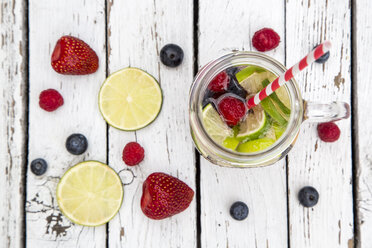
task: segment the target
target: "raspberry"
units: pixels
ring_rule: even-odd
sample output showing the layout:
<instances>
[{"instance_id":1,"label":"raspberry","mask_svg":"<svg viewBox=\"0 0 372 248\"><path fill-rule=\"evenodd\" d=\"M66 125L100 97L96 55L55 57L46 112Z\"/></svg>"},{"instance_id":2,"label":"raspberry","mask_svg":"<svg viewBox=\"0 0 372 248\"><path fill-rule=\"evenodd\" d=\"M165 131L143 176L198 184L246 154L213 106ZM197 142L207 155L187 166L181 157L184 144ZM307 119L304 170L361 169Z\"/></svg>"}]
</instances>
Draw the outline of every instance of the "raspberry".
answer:
<instances>
[{"instance_id":1,"label":"raspberry","mask_svg":"<svg viewBox=\"0 0 372 248\"><path fill-rule=\"evenodd\" d=\"M247 110L244 102L235 97L229 96L227 96L220 100L218 104L218 110L224 119L227 125L232 126L234 126L238 124L242 119L245 115Z\"/></svg>"},{"instance_id":2,"label":"raspberry","mask_svg":"<svg viewBox=\"0 0 372 248\"><path fill-rule=\"evenodd\" d=\"M269 28L263 28L263 29L256 31L252 39L252 43L255 48L259 51L263 52L271 50L275 48L279 45L280 39L280 37L273 29Z\"/></svg>"},{"instance_id":3,"label":"raspberry","mask_svg":"<svg viewBox=\"0 0 372 248\"><path fill-rule=\"evenodd\" d=\"M139 164L144 158L144 149L136 142L131 142L127 144L126 144L123 150L123 153L122 158L126 165L127 164L129 166L133 166Z\"/></svg>"},{"instance_id":4,"label":"raspberry","mask_svg":"<svg viewBox=\"0 0 372 248\"><path fill-rule=\"evenodd\" d=\"M230 80L228 74L224 71L220 73L212 79L208 86L208 89L214 92L222 92L226 91Z\"/></svg>"},{"instance_id":5,"label":"raspberry","mask_svg":"<svg viewBox=\"0 0 372 248\"><path fill-rule=\"evenodd\" d=\"M332 122L328 122L326 123L322 123L318 124L317 129L319 138L323 141L326 142L334 142L338 140L340 136L340 130L338 126L334 123Z\"/></svg>"},{"instance_id":6,"label":"raspberry","mask_svg":"<svg viewBox=\"0 0 372 248\"><path fill-rule=\"evenodd\" d=\"M42 91L39 96L39 106L46 111L51 112L57 109L61 106L62 106L64 102L63 98L59 92L53 89L48 89L43 91Z\"/></svg>"}]
</instances>

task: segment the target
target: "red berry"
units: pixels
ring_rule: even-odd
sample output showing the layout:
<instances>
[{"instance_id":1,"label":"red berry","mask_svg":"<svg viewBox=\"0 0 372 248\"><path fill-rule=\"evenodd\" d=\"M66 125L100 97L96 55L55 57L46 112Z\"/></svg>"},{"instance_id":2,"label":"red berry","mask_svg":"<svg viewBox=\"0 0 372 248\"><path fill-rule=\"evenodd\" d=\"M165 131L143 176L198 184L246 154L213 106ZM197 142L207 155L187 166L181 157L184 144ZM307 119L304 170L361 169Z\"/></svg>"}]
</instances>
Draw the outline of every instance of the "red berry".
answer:
<instances>
[{"instance_id":1,"label":"red berry","mask_svg":"<svg viewBox=\"0 0 372 248\"><path fill-rule=\"evenodd\" d=\"M53 89L48 89L43 91L42 91L39 96L39 106L46 111L51 112L57 109L61 106L62 106L64 102L63 98L59 92Z\"/></svg>"},{"instance_id":2,"label":"red berry","mask_svg":"<svg viewBox=\"0 0 372 248\"><path fill-rule=\"evenodd\" d=\"M228 74L224 71L220 73L212 79L208 86L208 89L214 92L222 92L226 91L230 80Z\"/></svg>"},{"instance_id":3,"label":"red berry","mask_svg":"<svg viewBox=\"0 0 372 248\"><path fill-rule=\"evenodd\" d=\"M220 114L224 119L228 126L234 126L236 125L243 119L245 115L247 110L244 102L236 97L228 96L220 100L218 104L218 110Z\"/></svg>"},{"instance_id":4,"label":"red berry","mask_svg":"<svg viewBox=\"0 0 372 248\"><path fill-rule=\"evenodd\" d=\"M255 48L259 51L263 52L271 50L275 48L279 45L280 39L280 37L273 29L269 28L263 28L263 29L256 31L252 39L252 43Z\"/></svg>"},{"instance_id":5,"label":"red berry","mask_svg":"<svg viewBox=\"0 0 372 248\"><path fill-rule=\"evenodd\" d=\"M127 144L126 144L123 150L122 158L126 165L127 164L129 166L133 166L139 164L144 158L144 149L136 142L131 142Z\"/></svg>"},{"instance_id":6,"label":"red berry","mask_svg":"<svg viewBox=\"0 0 372 248\"><path fill-rule=\"evenodd\" d=\"M51 60L51 64L53 68L57 73L69 75L81 75L94 73L98 68L99 64L99 60L95 52L91 48L90 46L83 41L75 37L69 36L62 36L57 42L52 55Z\"/></svg>"},{"instance_id":7,"label":"red berry","mask_svg":"<svg viewBox=\"0 0 372 248\"><path fill-rule=\"evenodd\" d=\"M149 218L157 220L166 218L172 216L181 212L188 208L192 200L194 195L194 191L186 184L180 180L172 176L162 173L154 173L149 175L143 184L143 190L141 200L141 208L144 214Z\"/></svg>"},{"instance_id":8,"label":"red berry","mask_svg":"<svg viewBox=\"0 0 372 248\"><path fill-rule=\"evenodd\" d=\"M322 123L318 124L317 129L319 138L323 141L326 142L334 142L338 140L340 136L340 130L338 126L334 123L332 122L328 122L326 123Z\"/></svg>"}]
</instances>

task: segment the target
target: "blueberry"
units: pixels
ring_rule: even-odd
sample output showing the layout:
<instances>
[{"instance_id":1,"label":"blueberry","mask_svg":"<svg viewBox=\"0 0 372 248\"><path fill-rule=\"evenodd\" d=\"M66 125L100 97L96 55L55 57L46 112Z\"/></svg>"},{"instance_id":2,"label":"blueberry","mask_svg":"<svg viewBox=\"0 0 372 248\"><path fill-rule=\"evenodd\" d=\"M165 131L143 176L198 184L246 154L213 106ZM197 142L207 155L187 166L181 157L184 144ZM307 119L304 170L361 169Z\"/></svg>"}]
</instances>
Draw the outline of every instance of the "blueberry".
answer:
<instances>
[{"instance_id":1,"label":"blueberry","mask_svg":"<svg viewBox=\"0 0 372 248\"><path fill-rule=\"evenodd\" d=\"M312 207L316 205L318 201L319 197L319 194L316 189L310 186L306 186L299 191L298 197L301 204L305 207Z\"/></svg>"},{"instance_id":2,"label":"blueberry","mask_svg":"<svg viewBox=\"0 0 372 248\"><path fill-rule=\"evenodd\" d=\"M81 134L76 133L69 136L66 141L66 148L70 153L75 155L79 155L85 152L86 151L88 146L88 142L85 136Z\"/></svg>"},{"instance_id":3,"label":"blueberry","mask_svg":"<svg viewBox=\"0 0 372 248\"><path fill-rule=\"evenodd\" d=\"M223 92L214 92L208 89L207 88L203 97L202 106L203 108L210 103L213 103L213 99L217 99L218 98L225 93Z\"/></svg>"},{"instance_id":4,"label":"blueberry","mask_svg":"<svg viewBox=\"0 0 372 248\"><path fill-rule=\"evenodd\" d=\"M326 53L315 61L315 62L320 63L324 63L329 59L330 53L329 51ZM317 45L312 49L314 49L319 45Z\"/></svg>"},{"instance_id":5,"label":"blueberry","mask_svg":"<svg viewBox=\"0 0 372 248\"><path fill-rule=\"evenodd\" d=\"M244 203L240 201L236 201L238 202L233 203L230 209L230 214L235 220L239 220L240 221L245 219L246 218L247 218L249 211L248 206Z\"/></svg>"},{"instance_id":6,"label":"blueberry","mask_svg":"<svg viewBox=\"0 0 372 248\"><path fill-rule=\"evenodd\" d=\"M43 175L46 171L48 166L47 162L43 159L41 158L39 158L32 161L30 166L31 172L38 176Z\"/></svg>"},{"instance_id":7,"label":"blueberry","mask_svg":"<svg viewBox=\"0 0 372 248\"><path fill-rule=\"evenodd\" d=\"M229 75L230 77L230 81L228 86L228 90L227 91L232 93L244 99L246 98L248 93L247 92L238 82L238 81L235 76L236 75Z\"/></svg>"},{"instance_id":8,"label":"blueberry","mask_svg":"<svg viewBox=\"0 0 372 248\"><path fill-rule=\"evenodd\" d=\"M170 67L175 67L179 66L182 62L184 55L183 50L178 45L172 44L167 44L161 49L160 54L160 59L163 64Z\"/></svg>"},{"instance_id":9,"label":"blueberry","mask_svg":"<svg viewBox=\"0 0 372 248\"><path fill-rule=\"evenodd\" d=\"M209 90L207 88L203 97L202 106L203 108L210 103L212 98L213 98L214 92L213 92Z\"/></svg>"},{"instance_id":10,"label":"blueberry","mask_svg":"<svg viewBox=\"0 0 372 248\"><path fill-rule=\"evenodd\" d=\"M226 73L230 76L235 76L236 73L240 71L241 70L237 67L230 67L226 69Z\"/></svg>"}]
</instances>

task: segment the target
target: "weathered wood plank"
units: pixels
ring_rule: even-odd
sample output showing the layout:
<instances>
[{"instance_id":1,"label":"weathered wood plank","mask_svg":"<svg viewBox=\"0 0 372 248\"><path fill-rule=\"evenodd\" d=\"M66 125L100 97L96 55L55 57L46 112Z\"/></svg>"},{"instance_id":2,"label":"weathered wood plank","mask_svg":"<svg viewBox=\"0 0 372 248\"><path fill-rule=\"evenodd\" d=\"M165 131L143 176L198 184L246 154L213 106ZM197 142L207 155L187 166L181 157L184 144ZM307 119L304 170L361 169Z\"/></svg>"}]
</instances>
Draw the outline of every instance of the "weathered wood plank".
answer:
<instances>
[{"instance_id":1,"label":"weathered wood plank","mask_svg":"<svg viewBox=\"0 0 372 248\"><path fill-rule=\"evenodd\" d=\"M0 128L0 160L2 164L0 176L0 195L1 199L0 210L0 247L18 247L22 246L23 240L23 214L24 210L23 199L23 174L26 161L25 146L26 119L25 116L27 87L26 72L25 66L27 62L26 51L26 41L25 39L27 28L24 24L26 15L24 2L20 1L3 0L0 4L0 32L1 36L0 55Z\"/></svg>"},{"instance_id":2,"label":"weathered wood plank","mask_svg":"<svg viewBox=\"0 0 372 248\"><path fill-rule=\"evenodd\" d=\"M124 198L123 205L118 215L109 224L109 247L153 247L156 243L156 247L196 247L196 218L195 199L186 211L169 219L158 221L151 220L144 216L140 207L140 200L142 192L142 183L149 174L158 171L164 172L179 177L195 190L194 151L188 127L188 91L193 78L193 16L192 1L147 1L137 1L135 5L127 1L108 1L108 32L109 48L108 65L110 73L122 68L129 66L141 68L153 75L161 84L164 100L161 113L153 123L144 129L134 132L125 132L110 128L109 133L109 164L117 170L129 169L122 174L125 181L131 181L131 170L136 177L131 184L124 186ZM184 51L185 56L182 65L176 68L167 68L159 61L159 51L167 43L174 43L180 45ZM125 143L136 140L145 148L145 159L138 167L127 167L123 162L121 156Z\"/></svg>"},{"instance_id":3,"label":"weathered wood plank","mask_svg":"<svg viewBox=\"0 0 372 248\"><path fill-rule=\"evenodd\" d=\"M27 220L27 247L104 247L106 239L105 226L94 228L89 228L71 224L58 210L55 194L55 189L59 179L68 168L78 162L90 159L106 162L106 125L98 110L98 94L99 88L105 77L106 60L105 37L105 1L79 1L69 0L65 1L31 0L29 4L29 21L30 31L29 36L30 52L29 139L29 161L39 157L45 158L49 165L48 171L41 177L34 176L28 168L27 179L27 200L26 204ZM50 65L50 58L56 42L61 36L69 34L81 38L95 50L100 60L100 68L95 74L83 76L68 76L57 74ZM49 88L57 89L64 96L64 105L56 111L51 113L43 111L38 105L38 98L41 91ZM65 148L65 140L70 134L79 132L85 135L89 143L88 151L79 157L69 154Z\"/></svg>"},{"instance_id":4,"label":"weathered wood plank","mask_svg":"<svg viewBox=\"0 0 372 248\"><path fill-rule=\"evenodd\" d=\"M370 53L372 41L372 20L370 14L372 10L372 2L365 0L355 1L356 6L356 31L356 42L355 44L357 49L355 55L357 67L355 72L357 80L357 92L353 92L357 103L356 107L358 116L356 128L357 131L358 147L357 155L359 159L357 180L358 180L357 198L359 233L359 247L364 248L370 247L372 243L372 155L371 151L372 143L371 117L372 109L371 101L372 87L368 80L372 75L370 67Z\"/></svg>"},{"instance_id":5,"label":"weathered wood plank","mask_svg":"<svg viewBox=\"0 0 372 248\"><path fill-rule=\"evenodd\" d=\"M353 218L351 140L351 130L350 119L337 122L341 130L341 137L336 143L324 143L317 138L316 124L303 124L296 145L289 155L288 171L290 224L290 241L291 247L346 247L353 243ZM350 68L351 63L350 52L350 10L349 1L339 1L335 0L323 1L306 1L288 0L286 5L287 65L290 66L295 63L318 43L325 40L330 40L333 45L330 58L324 65L314 64L296 78L303 94L304 99L324 102L336 100L350 102L351 89ZM320 195L320 200L316 206L308 209L301 206L297 198L297 194L302 187L310 185L317 189Z\"/></svg>"},{"instance_id":6,"label":"weathered wood plank","mask_svg":"<svg viewBox=\"0 0 372 248\"><path fill-rule=\"evenodd\" d=\"M201 158L201 199L202 247L287 247L286 171L285 160L283 160L269 167L253 169L241 169L221 168L208 162ZM199 18L199 27L200 31L199 42L199 66L201 67L209 61L234 50L254 50L251 44L251 38L256 31L264 27L270 27L276 30L283 39L284 37L284 1L259 1L235 0L229 1L217 0L212 4L206 1L200 1ZM247 220L240 222L233 220L229 215L229 209L232 203L240 199L248 204L250 212ZM281 43L277 49L266 54L284 62L284 38Z\"/></svg>"}]
</instances>

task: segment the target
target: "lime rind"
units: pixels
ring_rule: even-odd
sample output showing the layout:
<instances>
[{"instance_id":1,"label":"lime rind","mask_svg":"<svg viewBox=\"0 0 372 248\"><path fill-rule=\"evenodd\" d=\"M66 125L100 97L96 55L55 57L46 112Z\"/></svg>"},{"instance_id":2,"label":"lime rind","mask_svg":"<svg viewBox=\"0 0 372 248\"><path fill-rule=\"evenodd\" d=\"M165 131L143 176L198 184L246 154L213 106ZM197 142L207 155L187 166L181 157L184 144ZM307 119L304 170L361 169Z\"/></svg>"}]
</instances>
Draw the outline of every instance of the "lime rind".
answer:
<instances>
[{"instance_id":1,"label":"lime rind","mask_svg":"<svg viewBox=\"0 0 372 248\"><path fill-rule=\"evenodd\" d=\"M120 130L127 131L135 131L143 128L149 125L157 118L161 111L163 102L163 96L161 87L155 78L146 72L138 68L133 67L129 67L120 70L113 73L105 80L100 89L98 102L99 104L99 109L106 122L111 126ZM110 85L110 81L117 77L123 77L124 74L129 72L138 72L140 76L130 81L138 83L131 88L127 87L124 90L116 85ZM141 92L144 94L137 94L135 98L130 96L130 100L141 98L140 101L145 104L140 104L134 101L131 105L127 104L123 107L123 100L128 98L128 94L136 93ZM149 87L141 88L140 81L141 77L152 85ZM149 117L145 121L139 122L138 118L138 114ZM107 97L106 95L114 94L121 96L119 97ZM112 111L108 105L113 106L114 111ZM155 94L158 99L151 99ZM150 88L152 88L152 91L148 92ZM108 93L104 91L112 91ZM118 105L122 105L120 109ZM122 115L118 115L121 111ZM124 111L127 114L123 114ZM126 122L124 126L123 122Z\"/></svg>"},{"instance_id":2,"label":"lime rind","mask_svg":"<svg viewBox=\"0 0 372 248\"><path fill-rule=\"evenodd\" d=\"M223 145L226 149L227 148L231 150L235 150L239 144L240 142L237 138L233 137L228 137L223 141Z\"/></svg>"},{"instance_id":3,"label":"lime rind","mask_svg":"<svg viewBox=\"0 0 372 248\"><path fill-rule=\"evenodd\" d=\"M257 111L258 107L253 108L256 110L253 114L248 114L248 115L245 120L240 126L240 130L236 137L239 141L244 142L251 140L257 139L264 134L266 130L270 127L270 124L267 117L265 112L261 109ZM253 122L257 127L253 129L250 127L248 127L248 125L252 125ZM258 116L262 116L260 120L257 119Z\"/></svg>"},{"instance_id":4,"label":"lime rind","mask_svg":"<svg viewBox=\"0 0 372 248\"><path fill-rule=\"evenodd\" d=\"M275 106L272 102L270 98L263 98L265 99L261 100L261 105L267 114L268 114L276 121L280 124L280 125L285 126L287 125L287 121L278 111Z\"/></svg>"},{"instance_id":5,"label":"lime rind","mask_svg":"<svg viewBox=\"0 0 372 248\"><path fill-rule=\"evenodd\" d=\"M72 222L79 225L88 226L93 227L100 226L109 222L113 218L114 218L120 209L123 201L124 195L124 191L122 185L121 180L119 176L112 168L105 164L98 161L91 160L89 161L85 161L77 164L68 169L64 174L60 180L57 186L56 193L57 199L57 203L62 214L66 217ZM70 210L67 210L65 206L62 202L64 198L63 199L62 193L63 187L68 187L70 191L72 187L70 184L66 184L66 181L71 181L69 177L73 176L74 171L82 168L79 167L90 165L88 164L93 164L96 166L103 166L106 174L108 170L116 180L117 185L116 186L120 185L120 199L116 199L117 205L114 211L101 221L96 223L89 223L86 221L79 220L70 213ZM79 181L83 190L76 192L80 189L74 189L75 193L80 193L81 197L85 195L83 191L89 185L83 182ZM80 180L78 176L76 176L76 179ZM79 200L79 197L76 198ZM102 184L103 178L101 182ZM112 199L110 201L114 201Z\"/></svg>"},{"instance_id":6,"label":"lime rind","mask_svg":"<svg viewBox=\"0 0 372 248\"><path fill-rule=\"evenodd\" d=\"M266 70L261 67L257 66L247 66L247 67L243 69L237 73L236 72L236 77L238 81L239 82L240 82L247 78L255 72L259 73L264 71Z\"/></svg>"},{"instance_id":7,"label":"lime rind","mask_svg":"<svg viewBox=\"0 0 372 248\"><path fill-rule=\"evenodd\" d=\"M251 153L261 151L269 147L275 143L275 140L267 138L262 138L260 139L259 139L248 141L244 143L242 143L237 147L237 151L239 152L246 153Z\"/></svg>"},{"instance_id":8,"label":"lime rind","mask_svg":"<svg viewBox=\"0 0 372 248\"><path fill-rule=\"evenodd\" d=\"M276 93L277 92L273 92L269 97L271 98L274 103L275 104L276 104L283 114L284 114L288 119L291 112L289 108L281 101ZM270 81L267 79L266 79L262 81L263 88L270 84Z\"/></svg>"}]
</instances>

